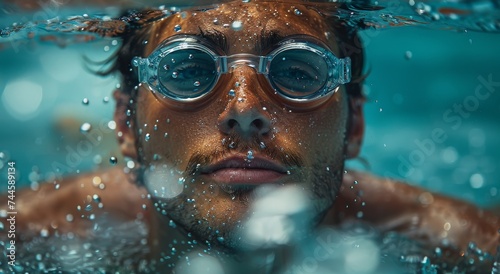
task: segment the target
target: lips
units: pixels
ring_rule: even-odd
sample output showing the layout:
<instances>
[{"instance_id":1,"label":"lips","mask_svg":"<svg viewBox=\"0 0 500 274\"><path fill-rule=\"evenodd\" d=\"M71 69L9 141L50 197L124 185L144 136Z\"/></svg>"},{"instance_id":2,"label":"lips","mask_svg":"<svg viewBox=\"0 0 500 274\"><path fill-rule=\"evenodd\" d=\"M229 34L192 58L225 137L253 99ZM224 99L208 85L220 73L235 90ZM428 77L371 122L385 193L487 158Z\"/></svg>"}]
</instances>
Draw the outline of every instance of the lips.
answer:
<instances>
[{"instance_id":1,"label":"lips","mask_svg":"<svg viewBox=\"0 0 500 274\"><path fill-rule=\"evenodd\" d=\"M236 155L224 159L215 163L200 169L201 174L208 176L217 182L225 184L234 184L257 185L271 183L277 183L281 179L287 175L287 168L265 157L257 155L251 160L247 160L245 155Z\"/></svg>"}]
</instances>

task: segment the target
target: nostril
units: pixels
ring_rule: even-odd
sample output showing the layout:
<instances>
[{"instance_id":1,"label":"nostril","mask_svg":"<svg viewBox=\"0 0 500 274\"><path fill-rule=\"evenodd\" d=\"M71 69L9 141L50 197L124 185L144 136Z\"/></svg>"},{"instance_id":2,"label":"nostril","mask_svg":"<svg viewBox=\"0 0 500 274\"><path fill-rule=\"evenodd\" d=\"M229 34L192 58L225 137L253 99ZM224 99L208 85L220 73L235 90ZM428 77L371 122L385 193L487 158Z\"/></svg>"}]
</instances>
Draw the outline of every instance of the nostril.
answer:
<instances>
[{"instance_id":1,"label":"nostril","mask_svg":"<svg viewBox=\"0 0 500 274\"><path fill-rule=\"evenodd\" d=\"M227 123L229 129L231 129L235 127L238 123L236 120L232 119L230 119Z\"/></svg>"},{"instance_id":2,"label":"nostril","mask_svg":"<svg viewBox=\"0 0 500 274\"><path fill-rule=\"evenodd\" d=\"M261 129L264 125L263 121L261 119L257 119L253 121L253 125L258 129Z\"/></svg>"}]
</instances>

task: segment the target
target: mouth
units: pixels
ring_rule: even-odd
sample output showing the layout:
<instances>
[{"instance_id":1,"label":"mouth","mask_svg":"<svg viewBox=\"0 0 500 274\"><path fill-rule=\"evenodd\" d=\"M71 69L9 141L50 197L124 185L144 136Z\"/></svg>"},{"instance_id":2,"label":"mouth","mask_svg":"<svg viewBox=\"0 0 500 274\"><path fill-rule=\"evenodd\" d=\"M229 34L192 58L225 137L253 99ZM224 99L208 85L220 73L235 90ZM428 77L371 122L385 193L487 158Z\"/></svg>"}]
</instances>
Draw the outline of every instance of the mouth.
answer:
<instances>
[{"instance_id":1,"label":"mouth","mask_svg":"<svg viewBox=\"0 0 500 274\"><path fill-rule=\"evenodd\" d=\"M274 161L262 156L256 155L253 159L249 160L243 155L234 155L200 169L200 173L204 176L208 176L212 179L221 184L241 185L251 185L272 184L279 183L287 174L288 169L284 166Z\"/></svg>"}]
</instances>

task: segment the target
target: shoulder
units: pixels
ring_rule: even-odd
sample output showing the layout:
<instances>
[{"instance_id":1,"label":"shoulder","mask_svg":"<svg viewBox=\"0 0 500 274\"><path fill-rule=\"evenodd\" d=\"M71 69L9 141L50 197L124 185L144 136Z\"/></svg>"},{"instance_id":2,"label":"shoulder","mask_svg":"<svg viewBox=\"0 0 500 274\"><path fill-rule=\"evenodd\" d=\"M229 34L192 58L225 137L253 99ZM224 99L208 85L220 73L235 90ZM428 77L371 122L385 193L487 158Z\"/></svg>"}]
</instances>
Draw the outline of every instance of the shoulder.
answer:
<instances>
[{"instance_id":1,"label":"shoulder","mask_svg":"<svg viewBox=\"0 0 500 274\"><path fill-rule=\"evenodd\" d=\"M500 242L500 235L498 231L500 224L499 216L468 202L437 193L394 179L378 177L367 173L352 171L348 171L345 175L336 203L327 215L326 222L337 224L352 219L360 219L371 224L382 231L396 231L415 239L421 240L428 246L440 246L444 243L455 247L461 252L465 252L471 242L479 248L492 254L496 253L496 247Z\"/></svg>"},{"instance_id":2,"label":"shoulder","mask_svg":"<svg viewBox=\"0 0 500 274\"><path fill-rule=\"evenodd\" d=\"M34 235L39 235L40 231L65 233L70 232L82 235L91 224L91 220L101 215L106 214L118 220L131 220L148 214L142 208L142 203L150 203L146 196L146 191L129 182L121 168L115 168L107 170L98 171L77 176L72 176L59 181L42 183L38 189L34 190L27 188L18 192L15 200L17 213L17 231L27 239ZM6 205L6 197L0 197L1 206Z\"/></svg>"}]
</instances>

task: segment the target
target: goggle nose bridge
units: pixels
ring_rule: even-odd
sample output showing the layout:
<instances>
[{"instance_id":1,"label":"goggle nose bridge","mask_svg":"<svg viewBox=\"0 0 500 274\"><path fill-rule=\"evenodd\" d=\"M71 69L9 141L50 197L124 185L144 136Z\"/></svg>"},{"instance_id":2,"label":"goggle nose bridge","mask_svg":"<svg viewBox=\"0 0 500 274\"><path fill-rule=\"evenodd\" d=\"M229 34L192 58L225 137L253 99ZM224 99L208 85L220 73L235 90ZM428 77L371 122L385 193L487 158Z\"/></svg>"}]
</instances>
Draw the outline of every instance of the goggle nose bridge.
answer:
<instances>
[{"instance_id":1,"label":"goggle nose bridge","mask_svg":"<svg viewBox=\"0 0 500 274\"><path fill-rule=\"evenodd\" d=\"M238 67L243 66L247 66L253 68L260 74L267 74L269 71L269 63L270 59L265 56L259 56L251 54L243 53L239 53L241 54L236 54L228 56L223 56L219 57L220 71L222 73L230 73Z\"/></svg>"}]
</instances>

